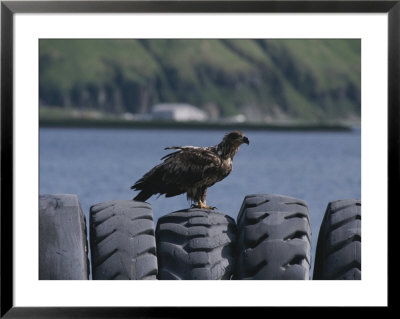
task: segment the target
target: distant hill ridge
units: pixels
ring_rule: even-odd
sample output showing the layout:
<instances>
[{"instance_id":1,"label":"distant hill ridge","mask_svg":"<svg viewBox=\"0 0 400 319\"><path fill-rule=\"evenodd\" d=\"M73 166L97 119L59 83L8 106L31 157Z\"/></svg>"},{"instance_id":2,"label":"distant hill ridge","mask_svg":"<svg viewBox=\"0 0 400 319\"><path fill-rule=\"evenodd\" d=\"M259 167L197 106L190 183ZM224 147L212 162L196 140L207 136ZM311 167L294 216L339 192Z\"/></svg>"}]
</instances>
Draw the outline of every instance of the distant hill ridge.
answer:
<instances>
[{"instance_id":1,"label":"distant hill ridge","mask_svg":"<svg viewBox=\"0 0 400 319\"><path fill-rule=\"evenodd\" d=\"M40 39L39 63L40 82L39 89L41 106L60 106L84 109L91 109L111 113L147 113L155 103L188 103L203 109L213 117L230 116L241 113L251 120L278 120L295 119L313 122L359 118L361 99L361 40L338 39L308 40L265 40L261 39L237 40L233 39L215 40L60 40Z\"/></svg>"}]
</instances>

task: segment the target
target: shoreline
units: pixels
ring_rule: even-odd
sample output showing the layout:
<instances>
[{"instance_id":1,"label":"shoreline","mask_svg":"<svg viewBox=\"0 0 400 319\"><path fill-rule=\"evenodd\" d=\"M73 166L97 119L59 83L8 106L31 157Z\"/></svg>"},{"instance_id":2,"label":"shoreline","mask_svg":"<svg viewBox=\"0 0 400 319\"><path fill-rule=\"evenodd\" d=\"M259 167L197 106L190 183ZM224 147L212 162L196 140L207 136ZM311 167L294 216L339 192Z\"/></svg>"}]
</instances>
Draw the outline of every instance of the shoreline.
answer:
<instances>
[{"instance_id":1,"label":"shoreline","mask_svg":"<svg viewBox=\"0 0 400 319\"><path fill-rule=\"evenodd\" d=\"M276 124L254 123L234 123L212 122L187 122L165 121L132 121L116 119L39 119L39 127L68 128L108 128L116 129L120 128L127 129L180 129L184 130L189 129L209 129L232 130L255 130L278 131L338 131L351 131L355 128L350 125L335 123L322 123L314 124L308 123Z\"/></svg>"}]
</instances>

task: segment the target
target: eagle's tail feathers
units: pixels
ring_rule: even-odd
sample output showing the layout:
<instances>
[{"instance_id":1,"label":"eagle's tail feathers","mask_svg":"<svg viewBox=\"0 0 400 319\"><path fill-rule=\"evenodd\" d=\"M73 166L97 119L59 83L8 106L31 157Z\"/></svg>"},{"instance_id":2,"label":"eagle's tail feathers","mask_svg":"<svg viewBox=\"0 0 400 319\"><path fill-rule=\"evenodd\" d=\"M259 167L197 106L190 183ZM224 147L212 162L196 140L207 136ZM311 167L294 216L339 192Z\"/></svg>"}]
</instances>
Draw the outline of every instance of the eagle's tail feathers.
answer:
<instances>
[{"instance_id":1,"label":"eagle's tail feathers","mask_svg":"<svg viewBox=\"0 0 400 319\"><path fill-rule=\"evenodd\" d=\"M144 185L144 181L140 180L138 181L133 185L129 188L135 190L140 190L142 189Z\"/></svg>"},{"instance_id":2,"label":"eagle's tail feathers","mask_svg":"<svg viewBox=\"0 0 400 319\"><path fill-rule=\"evenodd\" d=\"M145 201L153 195L153 194L143 191L142 191L134 198L132 199L136 201L140 201L144 202Z\"/></svg>"}]
</instances>

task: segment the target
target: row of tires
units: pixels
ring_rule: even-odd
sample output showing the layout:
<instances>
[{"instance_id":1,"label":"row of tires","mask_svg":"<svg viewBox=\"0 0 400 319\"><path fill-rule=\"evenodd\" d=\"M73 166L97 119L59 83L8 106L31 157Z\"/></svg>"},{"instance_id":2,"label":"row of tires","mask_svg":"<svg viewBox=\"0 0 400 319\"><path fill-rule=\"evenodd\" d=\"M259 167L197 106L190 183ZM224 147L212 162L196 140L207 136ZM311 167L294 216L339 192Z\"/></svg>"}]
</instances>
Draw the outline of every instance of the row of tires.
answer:
<instances>
[{"instance_id":1,"label":"row of tires","mask_svg":"<svg viewBox=\"0 0 400 319\"><path fill-rule=\"evenodd\" d=\"M152 209L148 203L126 200L104 202L91 207L89 224L92 278L96 280L143 280L148 279L171 280L242 280L250 279L291 280L310 280L311 250L311 230L307 202L287 196L262 194L245 196L236 221L231 217L215 210L187 209L170 213L159 218L155 228ZM88 249L85 218L76 195L40 195L39 238L39 279L89 279ZM319 233L312 280L361 279L361 204L359 200L348 199L329 202Z\"/></svg>"}]
</instances>

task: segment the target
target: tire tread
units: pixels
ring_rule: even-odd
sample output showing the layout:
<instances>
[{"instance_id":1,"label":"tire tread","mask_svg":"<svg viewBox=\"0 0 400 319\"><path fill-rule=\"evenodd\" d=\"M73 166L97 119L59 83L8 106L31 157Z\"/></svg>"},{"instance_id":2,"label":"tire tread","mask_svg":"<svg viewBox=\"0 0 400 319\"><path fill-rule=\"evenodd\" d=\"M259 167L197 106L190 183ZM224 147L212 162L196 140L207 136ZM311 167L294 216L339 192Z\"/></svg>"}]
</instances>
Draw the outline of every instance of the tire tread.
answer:
<instances>
[{"instance_id":1,"label":"tire tread","mask_svg":"<svg viewBox=\"0 0 400 319\"><path fill-rule=\"evenodd\" d=\"M307 205L304 201L291 197L280 195L259 194L246 196L243 203L237 219L238 227L238 239L237 266L234 279L297 279L304 280L309 279L309 270L311 262L311 230Z\"/></svg>"},{"instance_id":2,"label":"tire tread","mask_svg":"<svg viewBox=\"0 0 400 319\"><path fill-rule=\"evenodd\" d=\"M151 205L141 202L121 200L117 200L93 205L90 210L90 238L92 259L93 279L102 280L133 280L156 279L157 271L157 263L154 226Z\"/></svg>"},{"instance_id":3,"label":"tire tread","mask_svg":"<svg viewBox=\"0 0 400 319\"><path fill-rule=\"evenodd\" d=\"M315 261L313 279L316 280L342 280L344 279L361 280L361 201L356 199L345 199L331 202L328 204L321 226L318 238Z\"/></svg>"},{"instance_id":4,"label":"tire tread","mask_svg":"<svg viewBox=\"0 0 400 319\"><path fill-rule=\"evenodd\" d=\"M232 218L217 211L194 209L188 209L171 213L160 218L157 223L156 232L159 274L157 279L191 280L195 279L208 280L229 279L233 273L235 260L233 255L236 238L236 226L235 222Z\"/></svg>"}]
</instances>

